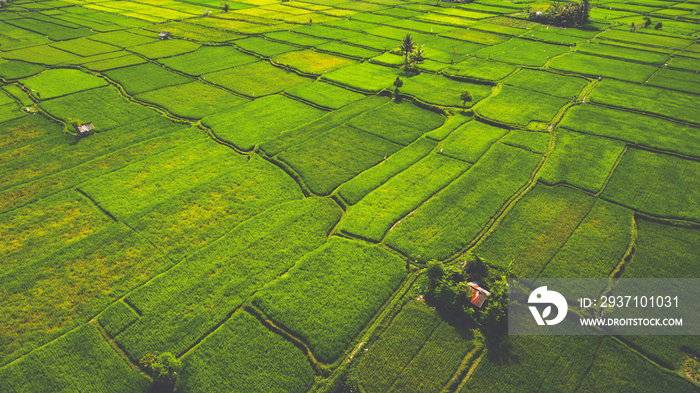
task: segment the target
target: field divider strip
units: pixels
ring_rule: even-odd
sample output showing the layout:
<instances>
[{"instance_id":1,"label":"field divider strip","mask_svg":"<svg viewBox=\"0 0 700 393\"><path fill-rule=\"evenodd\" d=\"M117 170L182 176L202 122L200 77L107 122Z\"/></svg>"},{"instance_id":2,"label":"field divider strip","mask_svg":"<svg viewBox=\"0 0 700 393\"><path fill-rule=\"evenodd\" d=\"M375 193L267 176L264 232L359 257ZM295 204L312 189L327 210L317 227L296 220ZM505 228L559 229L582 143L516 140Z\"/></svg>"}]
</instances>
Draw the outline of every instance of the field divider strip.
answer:
<instances>
[{"instance_id":1,"label":"field divider strip","mask_svg":"<svg viewBox=\"0 0 700 393\"><path fill-rule=\"evenodd\" d=\"M142 377L150 382L153 381L152 377L145 373L141 367L133 361L123 349L113 340L102 326L98 322L93 320L87 323L94 324L104 340L120 358L126 362L132 370L138 373Z\"/></svg>"},{"instance_id":2,"label":"field divider strip","mask_svg":"<svg viewBox=\"0 0 700 393\"><path fill-rule=\"evenodd\" d=\"M440 392L441 393L446 393L455 392L458 384L469 371L475 356L480 355L484 351L483 347L476 346L471 350L464 356L457 369L453 375L448 381Z\"/></svg>"},{"instance_id":3,"label":"field divider strip","mask_svg":"<svg viewBox=\"0 0 700 393\"><path fill-rule=\"evenodd\" d=\"M615 171L621 162L629 148L629 145L625 145L622 151L618 156L611 169L607 175L599 191L594 194L595 197L599 197L603 194L607 187Z\"/></svg>"},{"instance_id":4,"label":"field divider strip","mask_svg":"<svg viewBox=\"0 0 700 393\"><path fill-rule=\"evenodd\" d=\"M483 350L479 356L471 365L466 375L462 380L458 386L453 390L456 392L461 392L464 387L478 367L481 361L483 360L487 353L487 350Z\"/></svg>"},{"instance_id":5,"label":"field divider strip","mask_svg":"<svg viewBox=\"0 0 700 393\"><path fill-rule=\"evenodd\" d=\"M603 342L605 338L601 338L601 339L596 347L595 352L594 352L596 356L593 356L593 357L585 372L584 372L579 381L579 382L574 390L574 392L578 392L580 389L583 382L586 377L590 372L593 366L593 365L597 359L597 355Z\"/></svg>"},{"instance_id":6,"label":"field divider strip","mask_svg":"<svg viewBox=\"0 0 700 393\"><path fill-rule=\"evenodd\" d=\"M637 248L638 232L638 227L636 219L634 214L632 214L631 223L630 238L630 242L626 250L621 257L619 262L609 275L610 278L620 278L623 273L627 263L629 263L634 256L636 252Z\"/></svg>"},{"instance_id":7,"label":"field divider strip","mask_svg":"<svg viewBox=\"0 0 700 393\"><path fill-rule=\"evenodd\" d=\"M75 191L76 191L87 199L100 211L110 219L114 222L119 222L119 220L111 213L103 207L100 204L84 191L77 187L76 186Z\"/></svg>"},{"instance_id":8,"label":"field divider strip","mask_svg":"<svg viewBox=\"0 0 700 393\"><path fill-rule=\"evenodd\" d=\"M681 124L693 127L700 128L700 123L697 123L690 121L673 118L663 115L651 112L622 107L617 106L609 104L598 102L593 101L586 104L590 104L611 109L648 116L657 118L675 123Z\"/></svg>"}]
</instances>

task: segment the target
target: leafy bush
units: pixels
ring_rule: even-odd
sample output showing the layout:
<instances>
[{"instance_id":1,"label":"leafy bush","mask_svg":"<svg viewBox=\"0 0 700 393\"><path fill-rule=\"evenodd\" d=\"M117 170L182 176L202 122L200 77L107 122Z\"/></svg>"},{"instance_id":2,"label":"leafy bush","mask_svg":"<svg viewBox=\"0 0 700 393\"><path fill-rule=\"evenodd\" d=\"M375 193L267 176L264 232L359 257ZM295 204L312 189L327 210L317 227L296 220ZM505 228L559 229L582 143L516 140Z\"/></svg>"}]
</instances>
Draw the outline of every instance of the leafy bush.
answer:
<instances>
[{"instance_id":1,"label":"leafy bush","mask_svg":"<svg viewBox=\"0 0 700 393\"><path fill-rule=\"evenodd\" d=\"M584 0L580 2L560 2L556 1L544 12L531 12L528 19L535 22L567 27L578 27L587 23L589 18L590 0Z\"/></svg>"},{"instance_id":2,"label":"leafy bush","mask_svg":"<svg viewBox=\"0 0 700 393\"><path fill-rule=\"evenodd\" d=\"M159 391L166 392L173 391L177 382L182 366L182 361L178 359L171 353L165 352L156 356L152 354L148 354L143 357L142 358L139 363L142 367L146 368L153 378L154 387Z\"/></svg>"}]
</instances>

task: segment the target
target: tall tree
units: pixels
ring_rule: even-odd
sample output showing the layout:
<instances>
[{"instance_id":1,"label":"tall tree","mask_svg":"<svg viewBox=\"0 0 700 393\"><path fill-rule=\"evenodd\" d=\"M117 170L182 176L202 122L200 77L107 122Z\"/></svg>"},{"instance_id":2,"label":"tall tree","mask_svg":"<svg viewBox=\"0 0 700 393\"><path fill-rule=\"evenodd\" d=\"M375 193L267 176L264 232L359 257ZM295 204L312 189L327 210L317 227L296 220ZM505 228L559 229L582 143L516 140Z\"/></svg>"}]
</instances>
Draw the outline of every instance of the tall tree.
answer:
<instances>
[{"instance_id":1,"label":"tall tree","mask_svg":"<svg viewBox=\"0 0 700 393\"><path fill-rule=\"evenodd\" d=\"M417 48L411 53L410 58L410 65L415 64L419 64L423 62L425 60L424 55L423 45L421 45L421 46Z\"/></svg>"},{"instance_id":2,"label":"tall tree","mask_svg":"<svg viewBox=\"0 0 700 393\"><path fill-rule=\"evenodd\" d=\"M411 54L415 48L415 43L412 36L409 34L407 34L402 41L400 47L401 52L404 57L404 69L408 71L409 65L409 58Z\"/></svg>"},{"instance_id":3,"label":"tall tree","mask_svg":"<svg viewBox=\"0 0 700 393\"><path fill-rule=\"evenodd\" d=\"M460 98L463 102L463 112L465 111L466 107L466 102L471 102L472 100L472 95L470 91L469 90L465 90L461 93Z\"/></svg>"}]
</instances>

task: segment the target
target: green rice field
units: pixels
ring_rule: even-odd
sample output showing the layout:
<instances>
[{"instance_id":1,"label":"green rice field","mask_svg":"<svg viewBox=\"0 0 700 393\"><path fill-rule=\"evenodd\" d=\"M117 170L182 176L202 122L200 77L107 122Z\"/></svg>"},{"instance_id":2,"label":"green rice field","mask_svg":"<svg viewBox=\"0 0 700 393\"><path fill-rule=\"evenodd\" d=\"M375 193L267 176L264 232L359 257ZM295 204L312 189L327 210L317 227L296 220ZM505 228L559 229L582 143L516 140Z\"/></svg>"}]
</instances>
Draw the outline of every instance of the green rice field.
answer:
<instances>
[{"instance_id":1,"label":"green rice field","mask_svg":"<svg viewBox=\"0 0 700 393\"><path fill-rule=\"evenodd\" d=\"M598 2L511 0L6 0L0 4L0 393L235 393L700 392L700 335L541 336L508 335L504 299L510 289L503 278L635 278L700 278L700 2L661 0ZM587 15L566 28L534 21L566 7L584 7ZM492 291L483 307L471 304L469 280Z\"/></svg>"}]
</instances>

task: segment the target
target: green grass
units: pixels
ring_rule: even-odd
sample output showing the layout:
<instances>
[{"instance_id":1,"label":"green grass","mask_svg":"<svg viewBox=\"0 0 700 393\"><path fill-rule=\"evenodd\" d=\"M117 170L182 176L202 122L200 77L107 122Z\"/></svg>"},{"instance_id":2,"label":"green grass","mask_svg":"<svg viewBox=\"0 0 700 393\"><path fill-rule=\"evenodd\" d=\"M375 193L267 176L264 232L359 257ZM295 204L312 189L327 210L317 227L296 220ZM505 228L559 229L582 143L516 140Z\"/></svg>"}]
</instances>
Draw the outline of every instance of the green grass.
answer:
<instances>
[{"instance_id":1,"label":"green grass","mask_svg":"<svg viewBox=\"0 0 700 393\"><path fill-rule=\"evenodd\" d=\"M123 331L127 327L138 319L138 314L130 307L122 301L117 301L104 310L98 317L98 321L108 334L110 337L114 337Z\"/></svg>"},{"instance_id":2,"label":"green grass","mask_svg":"<svg viewBox=\"0 0 700 393\"><path fill-rule=\"evenodd\" d=\"M524 65L539 67L543 66L549 58L565 53L570 49L568 46L557 45L518 38L514 38L502 44L487 47L476 52L474 55L480 58L486 58L513 64Z\"/></svg>"},{"instance_id":3,"label":"green grass","mask_svg":"<svg viewBox=\"0 0 700 393\"><path fill-rule=\"evenodd\" d=\"M197 76L258 61L257 57L242 52L230 46L205 46L193 52L158 60L166 66L170 68L190 75Z\"/></svg>"},{"instance_id":4,"label":"green grass","mask_svg":"<svg viewBox=\"0 0 700 393\"><path fill-rule=\"evenodd\" d=\"M547 160L542 169L540 179L544 182L551 185L561 183L565 183L594 193L600 190L625 146L623 142L562 130L558 130L556 138L556 147Z\"/></svg>"},{"instance_id":5,"label":"green grass","mask_svg":"<svg viewBox=\"0 0 700 393\"><path fill-rule=\"evenodd\" d=\"M149 118L157 116L158 114L137 104L127 101L111 86L68 95L41 103L41 107L51 114L67 121L76 120L81 123L92 122L98 132L104 131L129 123L137 122Z\"/></svg>"},{"instance_id":6,"label":"green grass","mask_svg":"<svg viewBox=\"0 0 700 393\"><path fill-rule=\"evenodd\" d=\"M531 152L539 154L543 154L546 150L550 135L549 133L537 132L518 130L513 130L499 142L510 146L518 147Z\"/></svg>"},{"instance_id":7,"label":"green grass","mask_svg":"<svg viewBox=\"0 0 700 393\"><path fill-rule=\"evenodd\" d=\"M602 200L597 200L590 212L559 251L548 263L540 275L542 277L572 277L581 278L608 277L617 266L628 247L631 238L632 218L632 212L625 208ZM595 243L595 247L590 246Z\"/></svg>"},{"instance_id":8,"label":"green grass","mask_svg":"<svg viewBox=\"0 0 700 393\"><path fill-rule=\"evenodd\" d=\"M478 80L495 81L503 79L518 68L514 66L489 60L476 58L474 59L468 59L450 66L444 72L445 74L460 77Z\"/></svg>"},{"instance_id":9,"label":"green grass","mask_svg":"<svg viewBox=\"0 0 700 393\"><path fill-rule=\"evenodd\" d=\"M199 392L268 391L298 393L306 392L314 382L314 374L304 354L290 342L269 330L248 313L238 312L208 336L183 358L183 369L178 388L192 393ZM216 359L217 363L212 368L211 359ZM263 368L265 372L259 372Z\"/></svg>"},{"instance_id":10,"label":"green grass","mask_svg":"<svg viewBox=\"0 0 700 393\"><path fill-rule=\"evenodd\" d=\"M649 85L671 89L685 91L691 93L700 94L700 76L696 73L674 70L664 68L655 73L646 83Z\"/></svg>"},{"instance_id":11,"label":"green grass","mask_svg":"<svg viewBox=\"0 0 700 393\"><path fill-rule=\"evenodd\" d=\"M327 42L327 40L287 31L283 31L279 32L273 32L265 34L266 37L275 40L286 42L294 45L298 45L306 47L312 47L323 44Z\"/></svg>"},{"instance_id":12,"label":"green grass","mask_svg":"<svg viewBox=\"0 0 700 393\"><path fill-rule=\"evenodd\" d=\"M647 34L642 32L638 33L610 29L603 32L598 35L598 38L609 40L626 42L654 47L678 49L683 49L692 43L692 40L688 38L666 37L652 34Z\"/></svg>"},{"instance_id":13,"label":"green grass","mask_svg":"<svg viewBox=\"0 0 700 393\"><path fill-rule=\"evenodd\" d=\"M579 94L588 82L582 78L576 78L548 72L537 71L529 69L523 69L505 80L505 84L521 88L551 95L562 98L569 99Z\"/></svg>"},{"instance_id":14,"label":"green grass","mask_svg":"<svg viewBox=\"0 0 700 393\"><path fill-rule=\"evenodd\" d=\"M361 173L349 181L339 187L339 195L349 204L355 204L359 201L366 195L386 182L394 176L413 165L427 155L436 145L436 143L426 138L421 138L388 158L377 165Z\"/></svg>"},{"instance_id":15,"label":"green grass","mask_svg":"<svg viewBox=\"0 0 700 393\"><path fill-rule=\"evenodd\" d=\"M314 104L334 109L337 109L349 104L365 98L365 96L361 94L335 86L331 84L320 81L296 86L285 91L285 94L310 102Z\"/></svg>"},{"instance_id":16,"label":"green grass","mask_svg":"<svg viewBox=\"0 0 700 393\"><path fill-rule=\"evenodd\" d=\"M32 393L66 391L87 391L103 393L114 392L146 392L148 387L148 381L132 369L107 343L93 325L87 324L69 333L46 346L35 351L11 365L0 369L0 378L3 390L21 393Z\"/></svg>"},{"instance_id":17,"label":"green grass","mask_svg":"<svg viewBox=\"0 0 700 393\"><path fill-rule=\"evenodd\" d=\"M441 149L442 154L474 164L490 148L492 144L506 135L508 130L476 121L470 121L456 129L452 133L445 141Z\"/></svg>"},{"instance_id":18,"label":"green grass","mask_svg":"<svg viewBox=\"0 0 700 393\"><path fill-rule=\"evenodd\" d=\"M238 106L231 110L206 117L202 120L202 124L211 128L218 136L244 150L250 150L255 146L278 136L283 132L312 121L322 116L326 112L292 99L279 95L274 95L254 100L249 103Z\"/></svg>"},{"instance_id":19,"label":"green grass","mask_svg":"<svg viewBox=\"0 0 700 393\"><path fill-rule=\"evenodd\" d=\"M492 86L458 81L440 75L425 73L418 74L420 75L405 79L402 87L399 93L405 93L413 96L424 102L443 106L462 107L463 103L460 98L461 93L465 90L469 90L472 95L472 100L466 103L466 107L470 107L491 94L492 90Z\"/></svg>"},{"instance_id":20,"label":"green grass","mask_svg":"<svg viewBox=\"0 0 700 393\"><path fill-rule=\"evenodd\" d=\"M578 191L565 187L550 187L538 185L527 193L514 207L501 223L498 229L479 245L476 251L478 255L497 266L505 268L511 263L518 277L537 277L550 259L555 255L586 216L593 205L594 199ZM526 232L527 236L520 236Z\"/></svg>"},{"instance_id":21,"label":"green grass","mask_svg":"<svg viewBox=\"0 0 700 393\"><path fill-rule=\"evenodd\" d=\"M129 294L125 299L141 312L141 318L116 337L116 341L132 358L139 359L146 353L157 351L169 351L179 356L226 319L231 312L256 291L291 268L298 259L325 243L327 234L341 216L341 209L331 201L310 198L276 206L242 223L213 243L186 258L172 269Z\"/></svg>"},{"instance_id":22,"label":"green grass","mask_svg":"<svg viewBox=\"0 0 700 393\"><path fill-rule=\"evenodd\" d=\"M298 85L311 82L311 79L302 77L293 72L276 67L265 61L260 61L204 75L203 78L207 81L224 87L237 93L251 97L259 97L277 93Z\"/></svg>"},{"instance_id":23,"label":"green grass","mask_svg":"<svg viewBox=\"0 0 700 393\"><path fill-rule=\"evenodd\" d=\"M332 82L347 86L353 89L368 92L377 92L383 89L388 88L393 89L393 83L397 77L408 77L402 71L397 69L384 67L366 62L365 63L347 67L322 75L321 78L326 79Z\"/></svg>"},{"instance_id":24,"label":"green grass","mask_svg":"<svg viewBox=\"0 0 700 393\"><path fill-rule=\"evenodd\" d=\"M28 63L21 61L8 61L2 60L0 63L0 75L7 80L24 78L30 76L37 74L43 70L44 70L44 67L39 65Z\"/></svg>"},{"instance_id":25,"label":"green grass","mask_svg":"<svg viewBox=\"0 0 700 393\"><path fill-rule=\"evenodd\" d=\"M127 219L130 225L148 238L173 260L178 260L224 235L242 222L278 204L301 198L302 194L297 184L278 167L254 156L249 162L226 160L225 170L209 181L203 182L193 187L185 186L175 192L162 197L144 211L130 215ZM143 164L134 166L141 171L153 164L153 160L144 160ZM168 174L162 172L150 179L161 183ZM122 195L127 198L133 193Z\"/></svg>"},{"instance_id":26,"label":"green grass","mask_svg":"<svg viewBox=\"0 0 700 393\"><path fill-rule=\"evenodd\" d=\"M236 106L249 102L249 100L234 95L226 91L203 83L199 81L195 81L179 85L170 86L136 95L136 99L157 105L164 108L174 115L192 119L200 119L206 116L221 112L224 112Z\"/></svg>"},{"instance_id":27,"label":"green grass","mask_svg":"<svg viewBox=\"0 0 700 393\"><path fill-rule=\"evenodd\" d=\"M508 336L506 344L511 350L501 358L484 357L471 377L458 393L477 392L503 392L507 391L530 392L538 392L549 389L560 392L574 392L581 379L586 376L587 368L595 361L597 354L595 350L604 338L599 336ZM610 366L620 373L627 373L626 369L617 367L613 362ZM660 375L661 371L656 371L655 376ZM610 390L616 390L611 385Z\"/></svg>"},{"instance_id":28,"label":"green grass","mask_svg":"<svg viewBox=\"0 0 700 393\"><path fill-rule=\"evenodd\" d=\"M478 114L490 120L494 120L502 123L516 125L526 125L533 121L547 123L551 121L557 113L569 100L512 86L504 85L497 94L491 96L480 103L476 110Z\"/></svg>"},{"instance_id":29,"label":"green grass","mask_svg":"<svg viewBox=\"0 0 700 393\"><path fill-rule=\"evenodd\" d=\"M346 44L340 42L333 41L325 43L316 45L315 46L316 49L321 51L334 53L342 55L366 59L372 57L376 56L380 53L375 50L364 48Z\"/></svg>"},{"instance_id":30,"label":"green grass","mask_svg":"<svg viewBox=\"0 0 700 393\"><path fill-rule=\"evenodd\" d=\"M54 47L80 56L91 56L109 52L113 52L121 49L120 47L87 39L88 38L79 38L73 40L61 41L50 45Z\"/></svg>"},{"instance_id":31,"label":"green grass","mask_svg":"<svg viewBox=\"0 0 700 393\"><path fill-rule=\"evenodd\" d=\"M299 47L268 40L260 37L252 37L234 41L235 45L245 50L264 57L269 57L292 51L295 51L301 49Z\"/></svg>"},{"instance_id":32,"label":"green grass","mask_svg":"<svg viewBox=\"0 0 700 393\"><path fill-rule=\"evenodd\" d=\"M657 114L675 119L693 122L700 125L700 114L694 110L697 103L697 95L648 86L644 86L609 80L605 80L594 89L590 96L591 102L601 103L613 106L632 109L648 113Z\"/></svg>"},{"instance_id":33,"label":"green grass","mask_svg":"<svg viewBox=\"0 0 700 393\"><path fill-rule=\"evenodd\" d=\"M503 42L508 41L509 37L502 35L490 33L472 29L457 29L441 34L442 36L464 41L486 45L496 45Z\"/></svg>"},{"instance_id":34,"label":"green grass","mask_svg":"<svg viewBox=\"0 0 700 393\"><path fill-rule=\"evenodd\" d=\"M3 52L2 58L8 60L18 60L30 63L51 65L70 64L80 61L81 57L62 50L57 49L47 45L39 45L15 50L7 52Z\"/></svg>"},{"instance_id":35,"label":"green grass","mask_svg":"<svg viewBox=\"0 0 700 393\"><path fill-rule=\"evenodd\" d=\"M578 105L569 109L561 122L561 127L583 133L608 137L644 146L697 156L700 144L694 127L684 125L654 117L591 105ZM609 124L616 124L618 127L610 127Z\"/></svg>"},{"instance_id":36,"label":"green grass","mask_svg":"<svg viewBox=\"0 0 700 393\"><path fill-rule=\"evenodd\" d=\"M380 241L391 226L404 217L470 167L468 163L433 153L390 179L379 187L372 191L356 204L348 209L339 227L341 231L375 241Z\"/></svg>"},{"instance_id":37,"label":"green grass","mask_svg":"<svg viewBox=\"0 0 700 393\"><path fill-rule=\"evenodd\" d=\"M279 64L286 65L305 73L309 73L319 75L341 68L351 65L356 64L356 61L344 57L340 57L308 49L305 50L289 52L273 56L272 60Z\"/></svg>"},{"instance_id":38,"label":"green grass","mask_svg":"<svg viewBox=\"0 0 700 393\"><path fill-rule=\"evenodd\" d=\"M103 73L108 77L121 85L127 93L133 95L157 89L168 86L183 84L192 81L192 79L169 71L152 63L145 64L111 70Z\"/></svg>"},{"instance_id":39,"label":"green grass","mask_svg":"<svg viewBox=\"0 0 700 393\"><path fill-rule=\"evenodd\" d=\"M577 46L576 52L584 53L606 57L610 57L655 65L660 66L668 62L669 58L668 54L645 51L613 45L607 45L599 43L582 43Z\"/></svg>"},{"instance_id":40,"label":"green grass","mask_svg":"<svg viewBox=\"0 0 700 393\"><path fill-rule=\"evenodd\" d=\"M360 242L334 237L325 245L305 257L285 276L254 296L253 303L259 307L270 317L301 337L310 347L317 358L324 362L332 362L338 357L376 313L406 275L404 261L378 246L368 246Z\"/></svg>"},{"instance_id":41,"label":"green grass","mask_svg":"<svg viewBox=\"0 0 700 393\"><path fill-rule=\"evenodd\" d=\"M92 61L83 64L83 66L91 70L98 71L104 71L141 64L145 63L147 61L142 58L136 55L126 55L122 56L108 59Z\"/></svg>"},{"instance_id":42,"label":"green grass","mask_svg":"<svg viewBox=\"0 0 700 393\"><path fill-rule=\"evenodd\" d=\"M604 193L603 197L640 211L660 216L684 219L696 221L700 220L698 201L700 201L700 188L698 184L700 180L700 163L664 154L659 154L637 149L629 149L616 169Z\"/></svg>"},{"instance_id":43,"label":"green grass","mask_svg":"<svg viewBox=\"0 0 700 393\"><path fill-rule=\"evenodd\" d=\"M686 227L674 226L637 217L638 234L636 243L637 249L631 261L627 263L622 278L697 278L700 272L695 262L698 257L698 250L695 246L700 239L700 231L695 227Z\"/></svg>"},{"instance_id":44,"label":"green grass","mask_svg":"<svg viewBox=\"0 0 700 393\"><path fill-rule=\"evenodd\" d=\"M574 52L556 58L549 63L549 68L561 71L577 73L589 76L596 77L601 76L607 78L613 78L638 83L642 83L648 79L657 69L657 67L641 64L595 56Z\"/></svg>"},{"instance_id":45,"label":"green grass","mask_svg":"<svg viewBox=\"0 0 700 393\"><path fill-rule=\"evenodd\" d=\"M392 101L376 109L366 112L351 120L347 124L355 128L359 129L401 145L408 145L422 135L444 124L445 118L439 114L422 108L407 101L402 101L399 103Z\"/></svg>"},{"instance_id":46,"label":"green grass","mask_svg":"<svg viewBox=\"0 0 700 393\"><path fill-rule=\"evenodd\" d=\"M318 118L318 119L293 129L281 133L279 136L264 143L259 147L268 155L273 156L293 146L304 142L310 139L318 136L333 128L341 125L364 112L380 106L388 102L388 98L380 96L371 96L354 103L349 104L335 111L329 112Z\"/></svg>"},{"instance_id":47,"label":"green grass","mask_svg":"<svg viewBox=\"0 0 700 393\"><path fill-rule=\"evenodd\" d=\"M412 259L424 262L434 259L445 258L459 251L466 246L504 203L521 187L525 184L536 164L539 160L539 156L525 151L500 144L496 144L469 170L432 198L394 228L386 237L387 244L403 252Z\"/></svg>"},{"instance_id":48,"label":"green grass","mask_svg":"<svg viewBox=\"0 0 700 393\"><path fill-rule=\"evenodd\" d=\"M327 195L340 185L367 169L379 163L385 158L400 150L402 146L355 128L343 125L292 147L278 155L279 159L285 162L300 174L311 191L320 195Z\"/></svg>"},{"instance_id":49,"label":"green grass","mask_svg":"<svg viewBox=\"0 0 700 393\"><path fill-rule=\"evenodd\" d=\"M101 78L93 76L78 70L70 69L50 69L40 74L23 80L22 84L32 91L34 98L41 94L41 99L49 99L74 93L99 87L106 86L108 82Z\"/></svg>"}]
</instances>

